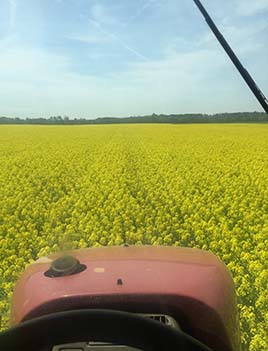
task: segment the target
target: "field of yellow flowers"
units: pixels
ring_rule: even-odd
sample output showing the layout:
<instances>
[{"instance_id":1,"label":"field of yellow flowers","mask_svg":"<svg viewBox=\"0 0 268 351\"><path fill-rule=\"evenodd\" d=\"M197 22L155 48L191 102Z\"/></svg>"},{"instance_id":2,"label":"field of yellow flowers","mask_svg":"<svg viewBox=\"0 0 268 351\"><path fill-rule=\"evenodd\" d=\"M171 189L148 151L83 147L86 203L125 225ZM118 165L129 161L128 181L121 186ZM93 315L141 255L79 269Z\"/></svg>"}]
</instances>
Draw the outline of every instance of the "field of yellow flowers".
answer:
<instances>
[{"instance_id":1,"label":"field of yellow flowers","mask_svg":"<svg viewBox=\"0 0 268 351\"><path fill-rule=\"evenodd\" d=\"M40 257L65 248L79 248L102 245L141 244L187 246L210 250L223 260L233 275L238 295L242 337L242 349L252 351L268 351L268 125L95 125L89 126L0 126L0 312L3 330L7 324L10 298L16 280L27 264Z\"/></svg>"}]
</instances>

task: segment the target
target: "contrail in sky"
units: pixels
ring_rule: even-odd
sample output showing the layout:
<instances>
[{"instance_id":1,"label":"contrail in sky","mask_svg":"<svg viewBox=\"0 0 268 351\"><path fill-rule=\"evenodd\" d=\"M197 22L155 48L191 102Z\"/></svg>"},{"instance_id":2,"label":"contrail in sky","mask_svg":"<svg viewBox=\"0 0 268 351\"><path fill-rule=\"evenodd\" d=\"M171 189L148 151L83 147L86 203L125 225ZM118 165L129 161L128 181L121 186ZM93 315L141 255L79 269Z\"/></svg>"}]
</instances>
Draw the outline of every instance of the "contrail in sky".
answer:
<instances>
[{"instance_id":1,"label":"contrail in sky","mask_svg":"<svg viewBox=\"0 0 268 351\"><path fill-rule=\"evenodd\" d=\"M146 60L144 61L149 61L149 59L145 56L133 48L131 47L122 40L121 39L119 36L109 31L105 30L101 24L98 21L91 19L88 20L93 23L99 30L100 31L104 34L111 37L121 44L121 46L125 48L127 50L141 59Z\"/></svg>"}]
</instances>

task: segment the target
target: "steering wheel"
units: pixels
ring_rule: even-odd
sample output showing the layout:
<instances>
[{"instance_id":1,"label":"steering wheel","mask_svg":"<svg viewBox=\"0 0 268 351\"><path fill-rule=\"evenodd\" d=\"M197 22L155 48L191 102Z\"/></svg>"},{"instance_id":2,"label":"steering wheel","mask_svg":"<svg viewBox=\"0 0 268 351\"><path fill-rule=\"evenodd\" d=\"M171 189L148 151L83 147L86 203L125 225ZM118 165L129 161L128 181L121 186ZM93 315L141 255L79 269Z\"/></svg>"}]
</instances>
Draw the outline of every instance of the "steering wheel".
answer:
<instances>
[{"instance_id":1,"label":"steering wheel","mask_svg":"<svg viewBox=\"0 0 268 351\"><path fill-rule=\"evenodd\" d=\"M114 343L119 343L143 350L166 351L213 351L193 338L179 330L172 328L161 323L139 315L132 313L110 310L90 309L92 310L77 310L55 313L47 315L24 322L0 334L0 350L11 351L31 351L52 350L53 346L62 344L89 341L98 341Z\"/></svg>"}]
</instances>

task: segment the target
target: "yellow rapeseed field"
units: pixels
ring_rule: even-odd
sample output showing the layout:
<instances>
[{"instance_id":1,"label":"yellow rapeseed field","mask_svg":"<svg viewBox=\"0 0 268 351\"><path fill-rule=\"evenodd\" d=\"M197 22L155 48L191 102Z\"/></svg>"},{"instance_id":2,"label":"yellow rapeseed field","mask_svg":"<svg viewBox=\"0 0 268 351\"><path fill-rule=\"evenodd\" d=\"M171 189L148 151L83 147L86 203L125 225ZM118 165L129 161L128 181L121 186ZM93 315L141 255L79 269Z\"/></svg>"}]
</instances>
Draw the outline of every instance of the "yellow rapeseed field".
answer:
<instances>
[{"instance_id":1,"label":"yellow rapeseed field","mask_svg":"<svg viewBox=\"0 0 268 351\"><path fill-rule=\"evenodd\" d=\"M240 314L243 350L256 351L268 351L268 125L104 125L100 126L0 126L0 311L3 329L7 323L10 297L16 280L27 264L40 257L62 249L104 245L119 245L125 242L132 244L172 245L202 248L213 252L223 260L233 275L237 290Z\"/></svg>"}]
</instances>

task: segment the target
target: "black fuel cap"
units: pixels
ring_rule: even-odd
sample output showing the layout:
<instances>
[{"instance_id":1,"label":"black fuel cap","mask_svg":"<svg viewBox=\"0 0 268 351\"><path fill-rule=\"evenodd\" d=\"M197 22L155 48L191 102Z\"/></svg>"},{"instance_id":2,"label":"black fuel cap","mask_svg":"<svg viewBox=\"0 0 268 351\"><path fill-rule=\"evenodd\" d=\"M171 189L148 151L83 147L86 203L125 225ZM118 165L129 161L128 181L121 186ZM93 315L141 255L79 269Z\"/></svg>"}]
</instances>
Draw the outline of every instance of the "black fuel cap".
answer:
<instances>
[{"instance_id":1,"label":"black fuel cap","mask_svg":"<svg viewBox=\"0 0 268 351\"><path fill-rule=\"evenodd\" d=\"M52 262L50 269L44 273L45 275L46 276L51 278L58 277L62 277L71 275L79 273L83 271L87 268L86 265L80 263L78 259L72 256L61 256Z\"/></svg>"}]
</instances>

